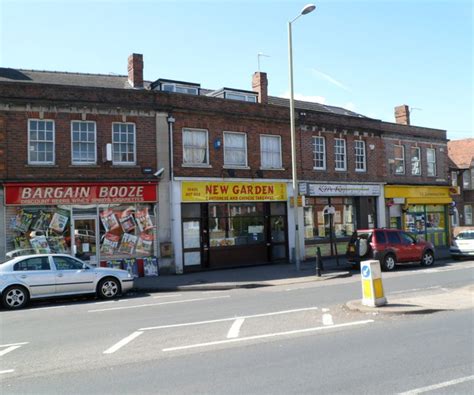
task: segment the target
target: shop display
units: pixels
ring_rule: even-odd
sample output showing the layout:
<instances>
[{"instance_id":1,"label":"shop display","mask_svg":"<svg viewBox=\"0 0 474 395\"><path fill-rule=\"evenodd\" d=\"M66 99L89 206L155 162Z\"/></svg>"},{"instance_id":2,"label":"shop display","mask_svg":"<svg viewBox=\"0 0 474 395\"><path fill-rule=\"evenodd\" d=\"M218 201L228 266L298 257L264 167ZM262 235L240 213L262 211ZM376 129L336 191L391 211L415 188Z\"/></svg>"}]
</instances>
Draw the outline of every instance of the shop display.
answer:
<instances>
[{"instance_id":1,"label":"shop display","mask_svg":"<svg viewBox=\"0 0 474 395\"><path fill-rule=\"evenodd\" d=\"M113 255L117 248L120 240L120 236L109 233L107 233L104 238L104 239L100 248L100 252L105 255Z\"/></svg>"},{"instance_id":2,"label":"shop display","mask_svg":"<svg viewBox=\"0 0 474 395\"><path fill-rule=\"evenodd\" d=\"M55 212L49 225L49 229L50 229L58 233L63 233L65 229L69 219L69 214L67 211L63 210L59 210Z\"/></svg>"},{"instance_id":3,"label":"shop display","mask_svg":"<svg viewBox=\"0 0 474 395\"><path fill-rule=\"evenodd\" d=\"M52 219L52 214L44 211L40 210L39 214L35 219L32 226L31 227L32 230L37 231L45 232L48 230L50 223Z\"/></svg>"},{"instance_id":4,"label":"shop display","mask_svg":"<svg viewBox=\"0 0 474 395\"><path fill-rule=\"evenodd\" d=\"M108 232L114 230L118 228L119 228L119 222L118 222L113 210L109 209L108 210L104 210L100 215L101 221L107 233Z\"/></svg>"},{"instance_id":5,"label":"shop display","mask_svg":"<svg viewBox=\"0 0 474 395\"><path fill-rule=\"evenodd\" d=\"M50 249L47 240L45 236L41 235L42 236L36 236L30 239L30 242L31 248L35 249L36 252L41 253L49 253Z\"/></svg>"},{"instance_id":6,"label":"shop display","mask_svg":"<svg viewBox=\"0 0 474 395\"><path fill-rule=\"evenodd\" d=\"M144 259L143 257L144 273L145 277L152 276L158 276L158 262L156 257L145 257Z\"/></svg>"},{"instance_id":7,"label":"shop display","mask_svg":"<svg viewBox=\"0 0 474 395\"><path fill-rule=\"evenodd\" d=\"M130 258L128 259L124 259L123 262L123 270L125 270L135 278L139 277L138 268L138 263L136 259L134 258Z\"/></svg>"},{"instance_id":8,"label":"shop display","mask_svg":"<svg viewBox=\"0 0 474 395\"><path fill-rule=\"evenodd\" d=\"M149 231L147 230L153 229L153 223L148 212L148 207L147 209L146 207L141 210L137 210L135 217L137 223L140 230L140 232Z\"/></svg>"},{"instance_id":9,"label":"shop display","mask_svg":"<svg viewBox=\"0 0 474 395\"><path fill-rule=\"evenodd\" d=\"M17 214L11 224L12 229L18 232L25 233L28 231L33 220L33 214L25 211L26 210L20 209L17 212Z\"/></svg>"},{"instance_id":10,"label":"shop display","mask_svg":"<svg viewBox=\"0 0 474 395\"><path fill-rule=\"evenodd\" d=\"M129 254L129 255L133 254L134 251L137 244L138 238L137 236L131 234L125 233L122 236L120 245L119 250L120 253Z\"/></svg>"},{"instance_id":11,"label":"shop display","mask_svg":"<svg viewBox=\"0 0 474 395\"><path fill-rule=\"evenodd\" d=\"M68 249L68 247L65 238L62 236L50 236L52 237L47 237L47 241L49 245L51 252L56 253L67 253Z\"/></svg>"},{"instance_id":12,"label":"shop display","mask_svg":"<svg viewBox=\"0 0 474 395\"><path fill-rule=\"evenodd\" d=\"M112 268L118 269L122 269L122 260L111 260L106 262L107 267Z\"/></svg>"},{"instance_id":13,"label":"shop display","mask_svg":"<svg viewBox=\"0 0 474 395\"><path fill-rule=\"evenodd\" d=\"M133 218L133 207L130 207L125 210L121 212L119 221L122 228L123 232L127 233L133 231L135 228L135 222Z\"/></svg>"},{"instance_id":14,"label":"shop display","mask_svg":"<svg viewBox=\"0 0 474 395\"><path fill-rule=\"evenodd\" d=\"M153 244L154 234L149 234L143 233L139 236L136 247L136 252L144 254L152 254L153 250Z\"/></svg>"}]
</instances>

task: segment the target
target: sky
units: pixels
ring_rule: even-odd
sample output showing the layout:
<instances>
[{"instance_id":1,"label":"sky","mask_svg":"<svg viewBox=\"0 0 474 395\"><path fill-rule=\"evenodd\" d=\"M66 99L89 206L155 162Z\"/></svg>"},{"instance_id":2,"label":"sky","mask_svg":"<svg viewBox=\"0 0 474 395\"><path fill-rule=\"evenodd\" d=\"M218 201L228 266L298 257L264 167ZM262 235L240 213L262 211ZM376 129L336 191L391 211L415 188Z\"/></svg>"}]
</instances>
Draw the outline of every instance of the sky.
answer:
<instances>
[{"instance_id":1,"label":"sky","mask_svg":"<svg viewBox=\"0 0 474 395\"><path fill-rule=\"evenodd\" d=\"M202 88L217 89L224 87L251 90L252 74L259 69L268 75L270 96L288 97L288 22L297 16L309 0L148 0L126 1L96 0L70 1L0 0L0 66L26 69L127 75L127 56L136 52L144 55L144 78L151 81L161 78L200 83ZM292 25L294 84L295 98L343 107L370 117L394 123L394 107L403 104L410 106L412 125L448 130L448 139L454 140L474 137L474 73L473 30L474 2L470 0L316 0L316 11L299 18Z\"/></svg>"}]
</instances>

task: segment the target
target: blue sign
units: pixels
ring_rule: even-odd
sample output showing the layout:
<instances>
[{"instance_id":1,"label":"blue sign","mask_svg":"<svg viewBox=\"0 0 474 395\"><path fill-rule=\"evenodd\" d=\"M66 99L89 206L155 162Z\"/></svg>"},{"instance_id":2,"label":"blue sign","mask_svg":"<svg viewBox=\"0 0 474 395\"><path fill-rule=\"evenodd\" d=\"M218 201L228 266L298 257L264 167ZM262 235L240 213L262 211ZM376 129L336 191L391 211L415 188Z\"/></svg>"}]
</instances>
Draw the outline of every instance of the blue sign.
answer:
<instances>
[{"instance_id":1,"label":"blue sign","mask_svg":"<svg viewBox=\"0 0 474 395\"><path fill-rule=\"evenodd\" d=\"M361 272L363 278L369 278L371 273L371 271L370 266L366 265L362 267Z\"/></svg>"}]
</instances>

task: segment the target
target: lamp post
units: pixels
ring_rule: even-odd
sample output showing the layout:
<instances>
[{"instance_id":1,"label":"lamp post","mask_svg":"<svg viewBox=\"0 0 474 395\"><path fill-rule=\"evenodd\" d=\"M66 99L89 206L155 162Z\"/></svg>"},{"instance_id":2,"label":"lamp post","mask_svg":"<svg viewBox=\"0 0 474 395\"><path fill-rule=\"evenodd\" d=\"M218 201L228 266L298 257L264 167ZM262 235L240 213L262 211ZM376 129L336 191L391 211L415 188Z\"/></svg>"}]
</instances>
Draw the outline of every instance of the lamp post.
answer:
<instances>
[{"instance_id":1,"label":"lamp post","mask_svg":"<svg viewBox=\"0 0 474 395\"><path fill-rule=\"evenodd\" d=\"M296 148L294 102L293 74L292 39L292 23L296 21L300 16L305 15L313 11L317 7L313 4L307 4L302 10L299 15L292 20L288 22L288 42L289 64L289 77L290 99L290 125L291 129L292 173L293 199L293 208L295 227L295 260L296 270L300 270L299 232L297 203L298 193L297 173L296 164Z\"/></svg>"}]
</instances>

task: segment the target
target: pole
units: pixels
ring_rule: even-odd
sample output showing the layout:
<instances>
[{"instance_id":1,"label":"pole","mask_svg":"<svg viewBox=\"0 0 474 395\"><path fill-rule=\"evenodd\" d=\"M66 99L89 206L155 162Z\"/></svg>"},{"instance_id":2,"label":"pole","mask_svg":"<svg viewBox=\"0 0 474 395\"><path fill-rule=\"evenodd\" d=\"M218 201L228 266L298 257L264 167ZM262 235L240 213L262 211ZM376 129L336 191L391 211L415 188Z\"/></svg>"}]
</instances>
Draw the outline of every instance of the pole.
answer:
<instances>
[{"instance_id":1,"label":"pole","mask_svg":"<svg viewBox=\"0 0 474 395\"><path fill-rule=\"evenodd\" d=\"M298 219L298 205L297 200L298 196L297 183L296 156L295 122L294 105L293 71L292 42L292 27L291 22L288 22L288 42L289 64L289 77L290 99L290 121L291 143L292 178L293 196L293 211L295 227L295 261L296 271L300 270L299 232Z\"/></svg>"}]
</instances>

